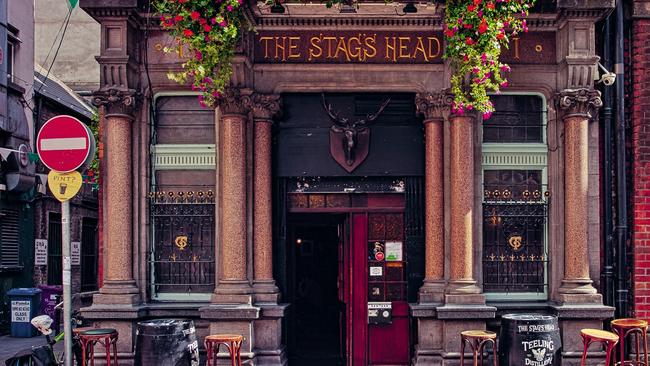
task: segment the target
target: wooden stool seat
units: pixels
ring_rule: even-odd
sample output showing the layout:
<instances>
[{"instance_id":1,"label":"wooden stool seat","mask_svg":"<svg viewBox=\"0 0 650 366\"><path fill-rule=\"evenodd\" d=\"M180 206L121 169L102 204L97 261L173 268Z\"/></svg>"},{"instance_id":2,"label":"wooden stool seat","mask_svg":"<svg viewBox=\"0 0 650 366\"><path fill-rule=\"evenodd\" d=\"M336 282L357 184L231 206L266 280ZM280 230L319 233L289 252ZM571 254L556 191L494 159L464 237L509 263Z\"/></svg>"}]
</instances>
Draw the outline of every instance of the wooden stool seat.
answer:
<instances>
[{"instance_id":1,"label":"wooden stool seat","mask_svg":"<svg viewBox=\"0 0 650 366\"><path fill-rule=\"evenodd\" d=\"M243 335L229 334L219 334L215 335L210 335L206 337L204 343L206 351L207 361L206 366L216 365L216 358L219 352L219 349L222 344L227 348L231 358L231 366L241 366L241 346L244 340Z\"/></svg>"},{"instance_id":2,"label":"wooden stool seat","mask_svg":"<svg viewBox=\"0 0 650 366\"><path fill-rule=\"evenodd\" d=\"M633 365L637 366L641 365L648 366L648 353L647 336L648 322L642 319L626 318L612 320L611 323L612 331L618 335L621 339L619 347L619 358L622 360L616 364L620 365ZM625 360L625 340L628 335L634 335L636 346L636 360ZM643 343L643 361L641 361L640 343Z\"/></svg>"},{"instance_id":3,"label":"wooden stool seat","mask_svg":"<svg viewBox=\"0 0 650 366\"><path fill-rule=\"evenodd\" d=\"M495 332L480 330L469 330L461 332L461 345L460 362L461 366L464 366L464 355L465 345L467 344L472 348L473 358L473 366L483 365L483 352L486 344L491 344L492 348L493 362L493 366L498 366L498 358L496 352L496 343L495 343L497 336ZM478 363L480 358L480 364Z\"/></svg>"},{"instance_id":4,"label":"wooden stool seat","mask_svg":"<svg viewBox=\"0 0 650 366\"><path fill-rule=\"evenodd\" d=\"M118 333L115 329L109 328L81 328L72 332L78 336L82 349L82 366L90 365L94 365L94 346L98 343L105 347L106 357L106 365L109 366L111 365L118 366L117 353L117 347Z\"/></svg>"},{"instance_id":5,"label":"wooden stool seat","mask_svg":"<svg viewBox=\"0 0 650 366\"><path fill-rule=\"evenodd\" d=\"M581 362L581 366L586 366L587 351L590 344L596 342L604 344L606 348L606 360L605 365L609 366L612 360L615 360L614 349L619 340L619 336L614 333L599 329L592 329L589 328L581 330L581 335L584 347Z\"/></svg>"}]
</instances>

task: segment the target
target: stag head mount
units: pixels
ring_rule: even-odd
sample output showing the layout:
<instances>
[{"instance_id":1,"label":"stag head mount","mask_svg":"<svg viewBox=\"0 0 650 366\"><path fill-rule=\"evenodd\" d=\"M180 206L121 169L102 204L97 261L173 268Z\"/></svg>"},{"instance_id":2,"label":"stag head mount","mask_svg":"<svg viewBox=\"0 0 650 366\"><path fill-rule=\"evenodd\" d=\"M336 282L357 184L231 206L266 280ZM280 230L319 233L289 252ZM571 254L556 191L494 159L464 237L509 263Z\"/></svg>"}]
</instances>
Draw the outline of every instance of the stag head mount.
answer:
<instances>
[{"instance_id":1,"label":"stag head mount","mask_svg":"<svg viewBox=\"0 0 650 366\"><path fill-rule=\"evenodd\" d=\"M338 112L334 111L332 105L326 101L325 94L322 94L322 101L324 109L333 123L330 129L330 152L335 161L350 173L364 161L368 154L370 132L369 125L374 122L389 104L390 98L386 99L379 107L375 113L368 114L365 118L354 120L350 118L340 116Z\"/></svg>"}]
</instances>

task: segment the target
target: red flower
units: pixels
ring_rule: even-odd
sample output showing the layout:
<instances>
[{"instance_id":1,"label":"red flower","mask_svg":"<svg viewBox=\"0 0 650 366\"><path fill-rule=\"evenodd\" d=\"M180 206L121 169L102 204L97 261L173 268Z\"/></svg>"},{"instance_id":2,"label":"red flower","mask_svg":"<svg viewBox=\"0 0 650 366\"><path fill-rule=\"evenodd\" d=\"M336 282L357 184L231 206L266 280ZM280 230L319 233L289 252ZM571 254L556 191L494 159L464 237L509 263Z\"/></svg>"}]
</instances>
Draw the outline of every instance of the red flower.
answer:
<instances>
[{"instance_id":1,"label":"red flower","mask_svg":"<svg viewBox=\"0 0 650 366\"><path fill-rule=\"evenodd\" d=\"M489 3L485 6L489 9L494 10L495 8L495 4L491 2Z\"/></svg>"},{"instance_id":2,"label":"red flower","mask_svg":"<svg viewBox=\"0 0 650 366\"><path fill-rule=\"evenodd\" d=\"M445 35L448 37L453 37L454 35L455 34L453 30L449 29L448 29L445 31Z\"/></svg>"},{"instance_id":3,"label":"red flower","mask_svg":"<svg viewBox=\"0 0 650 366\"><path fill-rule=\"evenodd\" d=\"M185 29L183 32L184 36L188 38L193 36L194 34L194 32L193 31L189 29Z\"/></svg>"},{"instance_id":4,"label":"red flower","mask_svg":"<svg viewBox=\"0 0 650 366\"><path fill-rule=\"evenodd\" d=\"M473 2L475 5L479 5L481 4L483 0L474 0Z\"/></svg>"},{"instance_id":5,"label":"red flower","mask_svg":"<svg viewBox=\"0 0 650 366\"><path fill-rule=\"evenodd\" d=\"M178 22L183 20L183 16L179 15L176 15L174 18L175 21Z\"/></svg>"},{"instance_id":6,"label":"red flower","mask_svg":"<svg viewBox=\"0 0 650 366\"><path fill-rule=\"evenodd\" d=\"M476 6L474 5L468 5L467 10L469 12L474 12L476 10Z\"/></svg>"},{"instance_id":7,"label":"red flower","mask_svg":"<svg viewBox=\"0 0 650 366\"><path fill-rule=\"evenodd\" d=\"M502 33L498 33L500 34L496 34L498 35L496 36L498 40L503 40L505 37L506 36Z\"/></svg>"},{"instance_id":8,"label":"red flower","mask_svg":"<svg viewBox=\"0 0 650 366\"><path fill-rule=\"evenodd\" d=\"M190 15L193 20L197 20L200 16L200 13L197 11L192 11Z\"/></svg>"},{"instance_id":9,"label":"red flower","mask_svg":"<svg viewBox=\"0 0 650 366\"><path fill-rule=\"evenodd\" d=\"M188 2L190 0L179 0L177 1L181 4L184 4Z\"/></svg>"},{"instance_id":10,"label":"red flower","mask_svg":"<svg viewBox=\"0 0 650 366\"><path fill-rule=\"evenodd\" d=\"M202 27L204 27L204 31L206 32L210 32L212 28L210 25L206 24Z\"/></svg>"},{"instance_id":11,"label":"red flower","mask_svg":"<svg viewBox=\"0 0 650 366\"><path fill-rule=\"evenodd\" d=\"M473 45L475 43L473 39L469 37L467 37L465 43L468 45Z\"/></svg>"},{"instance_id":12,"label":"red flower","mask_svg":"<svg viewBox=\"0 0 650 366\"><path fill-rule=\"evenodd\" d=\"M488 29L488 27L487 23L485 19L483 19L480 24L478 28L479 33L481 34L485 33Z\"/></svg>"},{"instance_id":13,"label":"red flower","mask_svg":"<svg viewBox=\"0 0 650 366\"><path fill-rule=\"evenodd\" d=\"M462 26L466 29L472 29L473 27L473 25L468 23L467 23Z\"/></svg>"}]
</instances>

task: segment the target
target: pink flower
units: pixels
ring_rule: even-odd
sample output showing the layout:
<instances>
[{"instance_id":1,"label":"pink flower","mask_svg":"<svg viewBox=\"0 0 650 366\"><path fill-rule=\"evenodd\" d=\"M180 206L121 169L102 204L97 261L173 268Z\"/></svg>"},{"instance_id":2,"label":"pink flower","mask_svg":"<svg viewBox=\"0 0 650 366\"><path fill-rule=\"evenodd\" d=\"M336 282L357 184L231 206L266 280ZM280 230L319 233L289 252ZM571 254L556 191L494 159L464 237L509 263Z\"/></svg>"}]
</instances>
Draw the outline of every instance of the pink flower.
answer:
<instances>
[{"instance_id":1,"label":"pink flower","mask_svg":"<svg viewBox=\"0 0 650 366\"><path fill-rule=\"evenodd\" d=\"M501 65L500 70L506 72L508 72L512 69L507 65Z\"/></svg>"},{"instance_id":2,"label":"pink flower","mask_svg":"<svg viewBox=\"0 0 650 366\"><path fill-rule=\"evenodd\" d=\"M197 50L196 52L195 50L195 58L200 61L201 59L202 61L203 57L202 52Z\"/></svg>"},{"instance_id":3,"label":"pink flower","mask_svg":"<svg viewBox=\"0 0 650 366\"><path fill-rule=\"evenodd\" d=\"M484 64L487 60L487 56L484 52L481 56L481 59Z\"/></svg>"},{"instance_id":4,"label":"pink flower","mask_svg":"<svg viewBox=\"0 0 650 366\"><path fill-rule=\"evenodd\" d=\"M212 25L213 23L213 25L217 23L217 19L216 18L212 18L210 21Z\"/></svg>"},{"instance_id":5,"label":"pink flower","mask_svg":"<svg viewBox=\"0 0 650 366\"><path fill-rule=\"evenodd\" d=\"M197 11L192 11L190 15L190 16L193 20L197 20L200 16L200 13Z\"/></svg>"},{"instance_id":6,"label":"pink flower","mask_svg":"<svg viewBox=\"0 0 650 366\"><path fill-rule=\"evenodd\" d=\"M472 71L474 74L478 74L480 71L481 70L477 67L474 67L472 70Z\"/></svg>"},{"instance_id":7,"label":"pink flower","mask_svg":"<svg viewBox=\"0 0 650 366\"><path fill-rule=\"evenodd\" d=\"M202 27L204 27L204 31L206 32L210 32L212 28L210 25L206 24Z\"/></svg>"},{"instance_id":8,"label":"pink flower","mask_svg":"<svg viewBox=\"0 0 650 366\"><path fill-rule=\"evenodd\" d=\"M483 11L481 10L479 10L477 14L479 18L480 17L483 17Z\"/></svg>"},{"instance_id":9,"label":"pink flower","mask_svg":"<svg viewBox=\"0 0 650 366\"><path fill-rule=\"evenodd\" d=\"M503 82L499 85L502 87L508 87L509 84L507 80Z\"/></svg>"},{"instance_id":10,"label":"pink flower","mask_svg":"<svg viewBox=\"0 0 650 366\"><path fill-rule=\"evenodd\" d=\"M224 27L228 26L227 25L227 23L225 20L221 22L220 21L219 26Z\"/></svg>"},{"instance_id":11,"label":"pink flower","mask_svg":"<svg viewBox=\"0 0 650 366\"><path fill-rule=\"evenodd\" d=\"M226 7L229 12L232 12L234 8L233 7L232 5L229 5Z\"/></svg>"},{"instance_id":12,"label":"pink flower","mask_svg":"<svg viewBox=\"0 0 650 366\"><path fill-rule=\"evenodd\" d=\"M483 116L483 120L487 120L491 117L492 113L493 112L484 112L482 118Z\"/></svg>"}]
</instances>

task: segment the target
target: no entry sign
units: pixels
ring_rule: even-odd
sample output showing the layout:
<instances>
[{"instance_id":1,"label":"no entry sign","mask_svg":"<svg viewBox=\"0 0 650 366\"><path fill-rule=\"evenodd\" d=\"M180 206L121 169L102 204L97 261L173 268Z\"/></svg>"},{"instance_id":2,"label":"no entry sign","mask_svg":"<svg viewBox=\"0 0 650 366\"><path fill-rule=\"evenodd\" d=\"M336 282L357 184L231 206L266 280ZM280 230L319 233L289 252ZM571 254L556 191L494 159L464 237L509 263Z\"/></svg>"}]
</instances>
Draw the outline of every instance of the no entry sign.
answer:
<instances>
[{"instance_id":1,"label":"no entry sign","mask_svg":"<svg viewBox=\"0 0 650 366\"><path fill-rule=\"evenodd\" d=\"M94 154L94 139L89 128L76 118L65 115L52 118L45 123L39 132L37 139L37 151L41 161L47 167L52 170L60 172L70 172L75 170L86 163L89 158Z\"/></svg>"}]
</instances>

